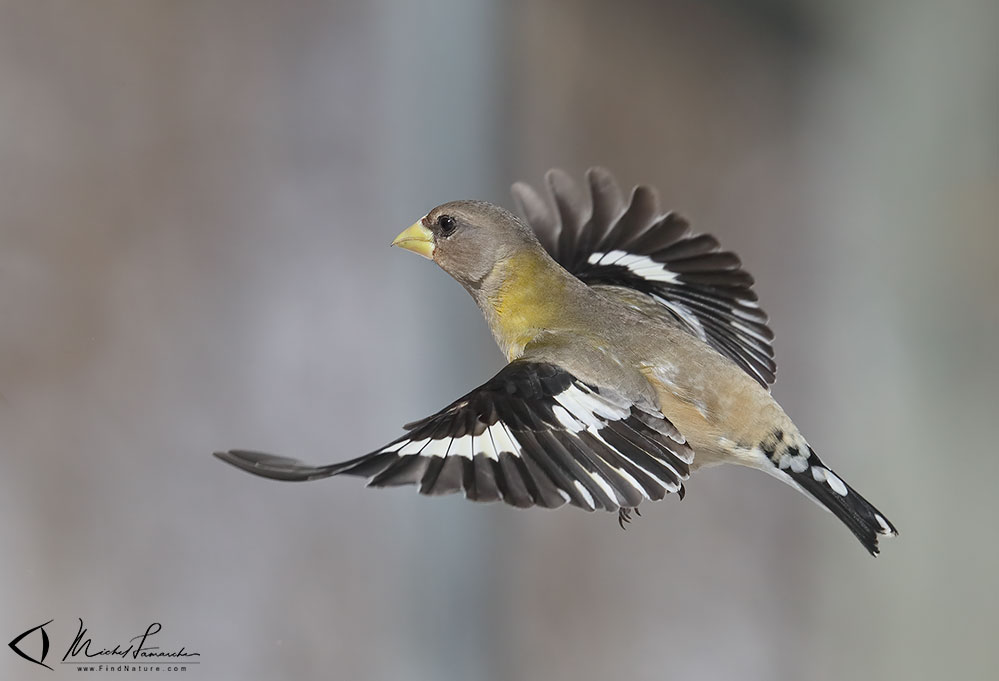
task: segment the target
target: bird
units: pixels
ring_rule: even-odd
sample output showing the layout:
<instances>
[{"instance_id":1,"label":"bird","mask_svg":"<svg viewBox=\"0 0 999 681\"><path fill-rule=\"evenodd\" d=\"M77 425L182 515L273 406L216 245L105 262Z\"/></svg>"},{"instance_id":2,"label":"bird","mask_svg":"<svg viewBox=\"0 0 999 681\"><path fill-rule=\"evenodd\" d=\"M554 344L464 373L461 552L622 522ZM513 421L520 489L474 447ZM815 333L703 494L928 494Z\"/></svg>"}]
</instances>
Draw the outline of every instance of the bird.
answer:
<instances>
[{"instance_id":1,"label":"bird","mask_svg":"<svg viewBox=\"0 0 999 681\"><path fill-rule=\"evenodd\" d=\"M727 463L759 469L798 490L840 519L872 555L879 555L878 538L899 534L888 519L821 460L770 392L777 372L769 320L752 288L755 281L735 254L724 250L712 235L695 233L686 218L661 208L655 189L637 185L626 198L608 169L589 168L582 188L568 173L555 169L545 174L545 193L517 181L511 190L520 215L486 201L462 200L440 204L397 236L391 244L432 260L471 294L508 362L494 377L434 414L404 426L405 433L384 447L356 458L320 466L262 452L239 449L215 452L216 457L252 474L283 481L305 481L340 475L361 476L373 487L413 485L424 495L462 494L473 501L501 501L516 507L575 507L616 512L622 528L641 503L674 494L682 500L691 472Z\"/></svg>"}]
</instances>

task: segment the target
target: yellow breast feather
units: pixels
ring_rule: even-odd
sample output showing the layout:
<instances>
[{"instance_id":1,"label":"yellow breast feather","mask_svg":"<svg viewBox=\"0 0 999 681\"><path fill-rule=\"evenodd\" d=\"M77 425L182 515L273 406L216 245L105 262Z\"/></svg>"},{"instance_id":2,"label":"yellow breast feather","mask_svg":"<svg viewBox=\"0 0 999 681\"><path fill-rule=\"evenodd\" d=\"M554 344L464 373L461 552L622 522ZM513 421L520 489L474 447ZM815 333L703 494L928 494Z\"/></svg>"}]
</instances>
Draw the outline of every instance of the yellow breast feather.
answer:
<instances>
[{"instance_id":1,"label":"yellow breast feather","mask_svg":"<svg viewBox=\"0 0 999 681\"><path fill-rule=\"evenodd\" d=\"M493 315L489 322L499 345L506 349L507 358L511 361L522 354L525 346L545 331L563 325L569 311L566 295L567 283L564 274L549 260L542 255L531 252L525 252L514 255L498 264L501 283L488 299Z\"/></svg>"}]
</instances>

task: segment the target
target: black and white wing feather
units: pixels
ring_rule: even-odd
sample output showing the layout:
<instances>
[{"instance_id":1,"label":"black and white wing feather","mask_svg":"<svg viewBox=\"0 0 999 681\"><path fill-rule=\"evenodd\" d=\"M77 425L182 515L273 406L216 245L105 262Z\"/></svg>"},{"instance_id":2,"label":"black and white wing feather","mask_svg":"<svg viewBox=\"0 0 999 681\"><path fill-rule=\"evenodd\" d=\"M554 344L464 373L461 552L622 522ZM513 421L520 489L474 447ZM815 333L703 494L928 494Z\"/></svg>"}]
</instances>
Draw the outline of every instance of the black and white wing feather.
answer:
<instances>
[{"instance_id":1,"label":"black and white wing feather","mask_svg":"<svg viewBox=\"0 0 999 681\"><path fill-rule=\"evenodd\" d=\"M556 261L587 284L621 286L643 292L664 308L678 323L733 361L767 389L774 382L776 366L767 316L758 304L751 275L741 268L741 262L734 253L722 251L716 238L706 234L693 235L688 222L673 212L661 213L654 189L637 186L626 204L611 173L598 167L588 170L589 197L584 196L570 177L562 171L552 170L546 176L550 202L525 183L516 183L511 189L521 211L543 245Z\"/></svg>"},{"instance_id":2,"label":"black and white wing feather","mask_svg":"<svg viewBox=\"0 0 999 681\"><path fill-rule=\"evenodd\" d=\"M420 493L434 495L463 492L467 498L479 501L501 500L518 507L539 506L553 508L568 503L588 510L634 508L644 499L659 500L671 491L683 495L683 486L693 454L682 435L657 411L650 411L609 390L584 383L562 368L551 364L521 360L508 364L494 378L433 415L405 426L407 434L373 453L340 463L316 467L291 459L254 452L237 450L215 454L220 458L251 473L280 480L308 480L343 474L367 477L371 486L419 485Z\"/></svg>"}]
</instances>

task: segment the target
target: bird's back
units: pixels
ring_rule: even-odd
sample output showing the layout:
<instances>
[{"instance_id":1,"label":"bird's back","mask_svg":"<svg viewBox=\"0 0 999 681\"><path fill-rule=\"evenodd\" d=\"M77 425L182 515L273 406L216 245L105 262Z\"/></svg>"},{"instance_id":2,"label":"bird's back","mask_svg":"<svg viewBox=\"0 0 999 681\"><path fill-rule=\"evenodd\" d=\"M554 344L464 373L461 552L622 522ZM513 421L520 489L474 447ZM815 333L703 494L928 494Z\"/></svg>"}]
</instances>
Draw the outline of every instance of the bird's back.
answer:
<instances>
[{"instance_id":1,"label":"bird's back","mask_svg":"<svg viewBox=\"0 0 999 681\"><path fill-rule=\"evenodd\" d=\"M578 337L571 330L554 331L546 336L545 344L559 347L559 357L572 362L572 369L594 381L628 378L626 389L631 397L650 396L654 404L687 438L697 454L692 469L729 461L760 468L766 462L761 460L759 446L774 429L780 428L789 439L803 446L807 445L789 418L767 390L728 358L722 355L679 323L662 307L643 294L623 287L593 286L591 295L573 301L580 309L566 312L592 320Z\"/></svg>"}]
</instances>

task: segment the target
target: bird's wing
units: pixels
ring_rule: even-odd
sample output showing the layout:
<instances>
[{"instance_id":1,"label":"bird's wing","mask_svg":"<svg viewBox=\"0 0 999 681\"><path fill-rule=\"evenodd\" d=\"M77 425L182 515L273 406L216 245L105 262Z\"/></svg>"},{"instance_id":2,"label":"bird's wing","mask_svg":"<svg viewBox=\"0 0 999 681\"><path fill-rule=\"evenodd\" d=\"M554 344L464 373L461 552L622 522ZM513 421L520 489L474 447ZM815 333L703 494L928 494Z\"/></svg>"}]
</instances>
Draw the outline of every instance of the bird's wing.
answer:
<instances>
[{"instance_id":1,"label":"bird's wing","mask_svg":"<svg viewBox=\"0 0 999 681\"><path fill-rule=\"evenodd\" d=\"M252 473L281 480L307 480L343 474L367 477L371 487L418 484L421 494L436 495L463 491L467 498L479 501L502 500L517 507L559 507L567 502L588 510L634 508L644 499L662 499L668 491L681 494L693 453L683 437L661 413L638 405L607 388L586 384L564 369L549 363L518 360L506 366L494 378L435 414L405 426L409 433L371 454L337 464L315 467L294 460L255 452L233 450L215 456Z\"/></svg>"},{"instance_id":2,"label":"bird's wing","mask_svg":"<svg viewBox=\"0 0 999 681\"><path fill-rule=\"evenodd\" d=\"M637 186L626 204L612 175L602 168L591 168L587 174L589 197L585 196L566 173L554 169L546 175L550 201L522 182L513 185L512 192L520 210L550 255L571 273L590 285L615 285L634 289L649 296L683 327L729 358L767 389L774 382L776 367L768 319L751 287L754 280L734 253L722 251L717 240L708 234L693 235L688 222L673 212L661 213L654 189Z\"/></svg>"}]
</instances>

